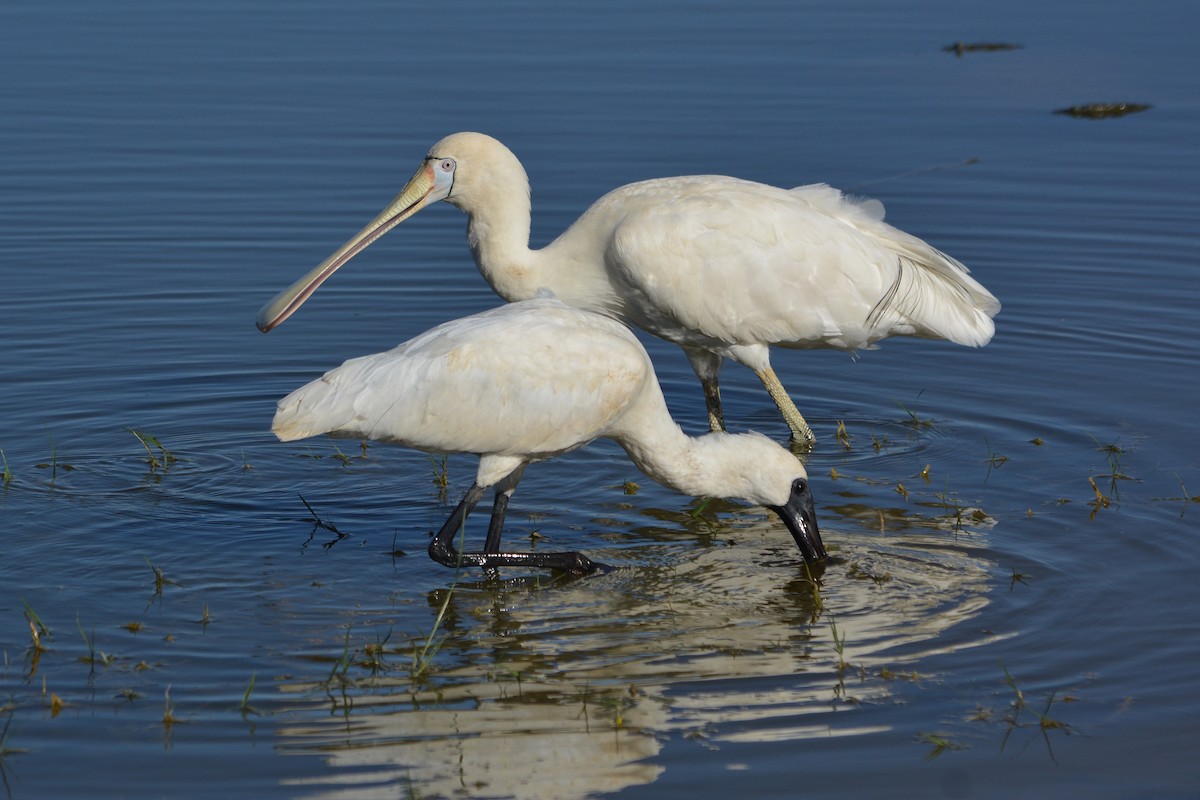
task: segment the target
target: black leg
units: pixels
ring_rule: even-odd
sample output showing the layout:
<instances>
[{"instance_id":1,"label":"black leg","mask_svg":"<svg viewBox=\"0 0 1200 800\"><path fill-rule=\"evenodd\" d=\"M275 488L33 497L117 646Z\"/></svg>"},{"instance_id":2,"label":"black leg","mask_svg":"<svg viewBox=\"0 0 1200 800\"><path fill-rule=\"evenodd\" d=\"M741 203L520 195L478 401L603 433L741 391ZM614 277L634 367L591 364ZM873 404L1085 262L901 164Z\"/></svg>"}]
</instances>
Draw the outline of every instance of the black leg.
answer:
<instances>
[{"instance_id":1,"label":"black leg","mask_svg":"<svg viewBox=\"0 0 1200 800\"><path fill-rule=\"evenodd\" d=\"M521 566L548 569L582 575L598 571L608 571L609 567L592 561L579 552L555 552L553 553L506 553L484 554L463 554L464 563L473 558L472 562L487 569L502 566Z\"/></svg>"},{"instance_id":2,"label":"black leg","mask_svg":"<svg viewBox=\"0 0 1200 800\"><path fill-rule=\"evenodd\" d=\"M477 504L485 492L485 488L473 483L471 487L431 542L428 551L431 558L444 566L457 567L460 562L459 555L452 542L453 538L459 531L465 523L467 517Z\"/></svg>"},{"instance_id":3,"label":"black leg","mask_svg":"<svg viewBox=\"0 0 1200 800\"><path fill-rule=\"evenodd\" d=\"M585 574L607 568L576 552L540 553L499 553L504 519L511 493L516 486L512 474L498 485L503 488L496 495L489 529L483 552L458 552L452 541L465 523L467 517L481 499L486 489L474 483L431 542L428 552L431 558L442 565L455 568L461 565L477 566L487 569L503 566L521 566L557 570L577 574Z\"/></svg>"},{"instance_id":4,"label":"black leg","mask_svg":"<svg viewBox=\"0 0 1200 800\"><path fill-rule=\"evenodd\" d=\"M511 493L497 492L495 496L489 528L483 552L487 554L499 553L501 537L506 512Z\"/></svg>"}]
</instances>

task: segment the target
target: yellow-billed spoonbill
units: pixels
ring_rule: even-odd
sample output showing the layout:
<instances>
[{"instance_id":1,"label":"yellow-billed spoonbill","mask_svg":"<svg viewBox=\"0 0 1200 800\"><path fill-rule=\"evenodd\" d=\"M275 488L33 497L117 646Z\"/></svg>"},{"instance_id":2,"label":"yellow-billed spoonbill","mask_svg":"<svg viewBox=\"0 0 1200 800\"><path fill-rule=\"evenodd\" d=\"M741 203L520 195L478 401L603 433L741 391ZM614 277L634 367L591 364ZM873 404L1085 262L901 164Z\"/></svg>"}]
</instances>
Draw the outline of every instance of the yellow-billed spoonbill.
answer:
<instances>
[{"instance_id":1,"label":"yellow-billed spoonbill","mask_svg":"<svg viewBox=\"0 0 1200 800\"><path fill-rule=\"evenodd\" d=\"M443 565L528 566L588 573L597 565L579 553L513 553L500 551L500 537L508 501L528 464L576 449L601 436L617 441L642 471L665 485L694 496L734 497L771 508L790 530L806 561L826 556L816 521L806 470L794 455L762 435L715 433L689 438L670 416L648 355L631 331L618 321L547 298L536 298L445 323L389 351L353 359L279 401L272 429L284 442L322 434L372 439L435 452L463 452L481 455L476 480L430 544L430 556ZM488 488L495 489L492 517L483 552L459 553L451 541Z\"/></svg>"},{"instance_id":2,"label":"yellow-billed spoonbill","mask_svg":"<svg viewBox=\"0 0 1200 800\"><path fill-rule=\"evenodd\" d=\"M518 159L501 142L480 133L456 133L435 144L412 179L386 209L324 262L262 308L256 322L265 333L289 317L333 272L391 228L434 201L445 200L468 214L467 238L478 267L493 289L507 301L529 299L545 288L567 304L618 317L683 347L703 386L712 430L725 429L717 379L722 359L728 357L755 370L798 441L813 441L813 434L770 366L769 346L858 350L895 334L947 340L977 347L990 341L1000 303L957 261L921 240L884 223L882 203L856 201L823 184L784 189L724 176L698 176L655 179L619 187L598 200L565 232L542 250L530 250L531 205L528 178Z\"/></svg>"}]
</instances>

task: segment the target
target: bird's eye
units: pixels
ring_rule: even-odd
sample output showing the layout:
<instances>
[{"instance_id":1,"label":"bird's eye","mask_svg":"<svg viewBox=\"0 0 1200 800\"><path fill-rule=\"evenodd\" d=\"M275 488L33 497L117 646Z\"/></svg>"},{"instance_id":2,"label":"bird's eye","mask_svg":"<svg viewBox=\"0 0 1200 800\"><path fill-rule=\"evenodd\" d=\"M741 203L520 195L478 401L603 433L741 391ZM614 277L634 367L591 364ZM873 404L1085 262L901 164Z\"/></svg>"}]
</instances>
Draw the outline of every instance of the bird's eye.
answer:
<instances>
[{"instance_id":1,"label":"bird's eye","mask_svg":"<svg viewBox=\"0 0 1200 800\"><path fill-rule=\"evenodd\" d=\"M439 163L439 168L444 172L448 173L454 171L456 164L453 158L444 158Z\"/></svg>"},{"instance_id":2,"label":"bird's eye","mask_svg":"<svg viewBox=\"0 0 1200 800\"><path fill-rule=\"evenodd\" d=\"M792 491L795 494L800 494L808 491L808 482L803 478L798 478L793 482Z\"/></svg>"}]
</instances>

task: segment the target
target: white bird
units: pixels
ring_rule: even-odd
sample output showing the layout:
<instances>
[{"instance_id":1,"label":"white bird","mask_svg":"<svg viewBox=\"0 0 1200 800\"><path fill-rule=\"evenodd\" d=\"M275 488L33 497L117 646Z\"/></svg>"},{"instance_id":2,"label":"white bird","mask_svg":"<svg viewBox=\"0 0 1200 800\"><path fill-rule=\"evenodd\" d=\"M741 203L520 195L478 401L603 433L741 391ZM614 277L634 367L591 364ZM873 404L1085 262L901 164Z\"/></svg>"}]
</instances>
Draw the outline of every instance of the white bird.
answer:
<instances>
[{"instance_id":1,"label":"white bird","mask_svg":"<svg viewBox=\"0 0 1200 800\"><path fill-rule=\"evenodd\" d=\"M990 341L1000 303L957 261L922 241L883 222L883 205L877 201L856 201L823 184L784 189L724 176L671 177L629 184L602 196L566 231L542 250L530 250L531 207L529 182L521 163L501 142L480 133L456 133L435 144L412 179L384 211L320 265L262 308L256 322L265 333L289 317L333 272L390 229L429 204L443 199L468 214L467 238L478 267L492 288L507 301L529 299L545 288L569 305L615 316L683 347L703 386L712 430L725 429L717 379L723 357L754 369L798 441L811 442L814 435L770 366L769 346L859 350L895 334L947 340L977 347Z\"/></svg>"},{"instance_id":2,"label":"white bird","mask_svg":"<svg viewBox=\"0 0 1200 800\"><path fill-rule=\"evenodd\" d=\"M597 566L580 553L501 553L500 538L508 502L527 465L579 448L600 436L618 441L641 470L660 483L690 495L730 497L769 507L783 519L807 562L825 557L805 468L794 455L763 435L714 433L689 438L671 418L648 355L631 331L619 322L545 297L511 304L443 324L389 351L353 359L279 401L272 429L283 442L325 434L390 442L432 452L479 454L480 460L474 483L432 541L429 555L441 564L493 567L515 564L587 573ZM451 542L488 487L496 493L484 551L460 554Z\"/></svg>"}]
</instances>

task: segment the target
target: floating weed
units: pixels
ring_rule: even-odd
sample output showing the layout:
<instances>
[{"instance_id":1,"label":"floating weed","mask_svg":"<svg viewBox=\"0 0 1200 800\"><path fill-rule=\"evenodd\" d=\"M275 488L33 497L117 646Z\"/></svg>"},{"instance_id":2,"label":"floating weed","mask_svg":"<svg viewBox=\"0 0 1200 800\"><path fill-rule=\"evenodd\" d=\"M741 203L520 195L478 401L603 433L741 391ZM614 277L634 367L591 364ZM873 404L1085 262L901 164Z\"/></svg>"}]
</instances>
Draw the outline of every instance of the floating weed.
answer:
<instances>
[{"instance_id":1,"label":"floating weed","mask_svg":"<svg viewBox=\"0 0 1200 800\"><path fill-rule=\"evenodd\" d=\"M897 672L887 667L883 667L877 675L880 679L889 681L904 680L914 683L921 681L924 676L920 673L915 671L905 672Z\"/></svg>"},{"instance_id":2,"label":"floating weed","mask_svg":"<svg viewBox=\"0 0 1200 800\"><path fill-rule=\"evenodd\" d=\"M397 534L394 532L392 542L392 548L387 554L393 558L391 559L406 557L408 553L396 546Z\"/></svg>"},{"instance_id":3,"label":"floating weed","mask_svg":"<svg viewBox=\"0 0 1200 800\"><path fill-rule=\"evenodd\" d=\"M137 438L147 453L147 463L151 472L161 469L165 473L169 471L170 466L177 461L176 456L169 450L154 436L127 426L126 429ZM157 457L152 448L156 448L158 453Z\"/></svg>"},{"instance_id":4,"label":"floating weed","mask_svg":"<svg viewBox=\"0 0 1200 800\"><path fill-rule=\"evenodd\" d=\"M841 476L840 472L838 471L836 467L831 467L829 471L829 476L831 480L838 480Z\"/></svg>"},{"instance_id":5,"label":"floating weed","mask_svg":"<svg viewBox=\"0 0 1200 800\"><path fill-rule=\"evenodd\" d=\"M0 449L0 458L3 462L3 472L0 476L0 480L2 480L2 485L7 488L11 483L13 477L5 455L3 449Z\"/></svg>"},{"instance_id":6,"label":"floating weed","mask_svg":"<svg viewBox=\"0 0 1200 800\"><path fill-rule=\"evenodd\" d=\"M947 489L934 495L940 501L933 506L946 509L950 512L949 516L953 519L953 529L956 535L963 531L964 512L967 510L961 503L958 498L950 494L948 487Z\"/></svg>"},{"instance_id":7,"label":"floating weed","mask_svg":"<svg viewBox=\"0 0 1200 800\"><path fill-rule=\"evenodd\" d=\"M170 585L177 585L175 581L166 578L162 569L156 566L148 559L144 559L147 565L151 568L154 578L154 592L153 596L158 598L162 597L165 586Z\"/></svg>"},{"instance_id":8,"label":"floating weed","mask_svg":"<svg viewBox=\"0 0 1200 800\"><path fill-rule=\"evenodd\" d=\"M239 705L239 710L243 715L250 714L260 714L254 707L250 705L249 700L251 694L255 687L256 681L256 673L252 673L250 680Z\"/></svg>"},{"instance_id":9,"label":"floating weed","mask_svg":"<svg viewBox=\"0 0 1200 800\"><path fill-rule=\"evenodd\" d=\"M169 732L172 726L184 722L175 713L175 705L170 696L170 684L164 689L164 711L162 721L165 730Z\"/></svg>"},{"instance_id":10,"label":"floating weed","mask_svg":"<svg viewBox=\"0 0 1200 800\"><path fill-rule=\"evenodd\" d=\"M1092 103L1073 106L1055 110L1054 113L1078 118L1093 119L1105 119L1122 117L1129 114L1142 112L1153 107L1149 104L1118 102L1119 103Z\"/></svg>"},{"instance_id":11,"label":"floating weed","mask_svg":"<svg viewBox=\"0 0 1200 800\"><path fill-rule=\"evenodd\" d=\"M929 420L921 418L918 413L917 403L915 402L911 410L898 401L894 401L908 416L908 420L905 421L906 424L918 431L927 428L932 427L933 423ZM924 393L923 389L916 397L918 402Z\"/></svg>"},{"instance_id":12,"label":"floating weed","mask_svg":"<svg viewBox=\"0 0 1200 800\"><path fill-rule=\"evenodd\" d=\"M851 443L851 438L847 431L843 420L838 420L835 436L837 442L846 450L850 450L852 446Z\"/></svg>"},{"instance_id":13,"label":"floating weed","mask_svg":"<svg viewBox=\"0 0 1200 800\"><path fill-rule=\"evenodd\" d=\"M1014 51L1023 48L1020 44L1001 42L978 42L970 43L958 41L943 47L942 52L951 52L960 57L966 53Z\"/></svg>"},{"instance_id":14,"label":"floating weed","mask_svg":"<svg viewBox=\"0 0 1200 800\"><path fill-rule=\"evenodd\" d=\"M622 485L623 494L632 496L637 494L640 490L640 486L637 482L630 480L626 480Z\"/></svg>"},{"instance_id":15,"label":"floating weed","mask_svg":"<svg viewBox=\"0 0 1200 800\"><path fill-rule=\"evenodd\" d=\"M889 443L888 437L885 435L879 436L875 434L872 434L872 448L877 454L887 447Z\"/></svg>"},{"instance_id":16,"label":"floating weed","mask_svg":"<svg viewBox=\"0 0 1200 800\"><path fill-rule=\"evenodd\" d=\"M1189 495L1188 491L1182 479L1176 473L1176 477L1179 482L1181 495L1174 497L1159 497L1150 499L1159 502L1182 502L1184 505L1180 513L1181 518L1184 516L1189 505L1195 503L1200 503L1200 495Z\"/></svg>"},{"instance_id":17,"label":"floating weed","mask_svg":"<svg viewBox=\"0 0 1200 800\"><path fill-rule=\"evenodd\" d=\"M336 676L337 679L344 680L346 672L347 672L351 663L350 643L351 626L347 626L342 657L336 661L326 681L327 684L332 684Z\"/></svg>"},{"instance_id":18,"label":"floating weed","mask_svg":"<svg viewBox=\"0 0 1200 800\"><path fill-rule=\"evenodd\" d=\"M1109 477L1109 494L1114 498L1119 498L1118 480L1131 480L1129 476L1122 471L1121 459L1125 452L1116 442L1108 444L1103 444L1094 436L1090 436L1097 445L1097 449L1104 455L1110 471L1104 477ZM1100 494L1099 489L1096 494Z\"/></svg>"},{"instance_id":19,"label":"floating weed","mask_svg":"<svg viewBox=\"0 0 1200 800\"><path fill-rule=\"evenodd\" d=\"M52 635L50 630L26 601L22 600L24 608L24 615L30 626L33 645L37 650L43 650L46 648L42 644L42 639L51 639Z\"/></svg>"},{"instance_id":20,"label":"floating weed","mask_svg":"<svg viewBox=\"0 0 1200 800\"><path fill-rule=\"evenodd\" d=\"M211 613L207 603L202 603L202 613L200 618L196 621L205 629L212 621Z\"/></svg>"},{"instance_id":21,"label":"floating weed","mask_svg":"<svg viewBox=\"0 0 1200 800\"><path fill-rule=\"evenodd\" d=\"M710 497L705 497L692 509L689 512L690 517L697 520L706 519L703 515L706 508L712 503L714 498Z\"/></svg>"},{"instance_id":22,"label":"floating weed","mask_svg":"<svg viewBox=\"0 0 1200 800\"><path fill-rule=\"evenodd\" d=\"M931 464L926 464L925 466L919 474L920 478L927 484L931 482Z\"/></svg>"},{"instance_id":23,"label":"floating weed","mask_svg":"<svg viewBox=\"0 0 1200 800\"><path fill-rule=\"evenodd\" d=\"M840 634L834 618L830 616L829 623L833 646L838 658L836 667L840 678L849 665L844 656L844 651L846 640L844 634Z\"/></svg>"},{"instance_id":24,"label":"floating weed","mask_svg":"<svg viewBox=\"0 0 1200 800\"><path fill-rule=\"evenodd\" d=\"M1011 712L1000 719L1007 727L999 750L1003 753L1014 729L1036 726L1045 741L1050 759L1057 763L1049 736L1050 731L1059 730L1068 735L1073 732L1073 728L1061 720L1050 716L1051 709L1057 698L1057 692L1051 692L1042 710L1032 712L1037 722L1027 723L1020 722L1021 713L1026 707L1026 697L1002 661L1001 666L1007 684L1013 692L1013 699L1010 703ZM989 721L991 717L990 713L986 715L977 715L978 719ZM1062 700L1069 703L1077 698L1068 695Z\"/></svg>"},{"instance_id":25,"label":"floating weed","mask_svg":"<svg viewBox=\"0 0 1200 800\"><path fill-rule=\"evenodd\" d=\"M72 471L76 468L71 464L60 462L58 458L57 447L52 437L50 437L51 453L51 461L35 464L35 468L42 469L51 469L51 482L53 483L57 478L57 474L60 469L64 471Z\"/></svg>"},{"instance_id":26,"label":"floating weed","mask_svg":"<svg viewBox=\"0 0 1200 800\"><path fill-rule=\"evenodd\" d=\"M1024 706L1025 700L1022 690L1017 685L1015 680L1001 660L1000 665L1005 677L1005 682L1013 690L1014 698L1011 704L1015 710L1014 721L1016 716L1019 716L1021 710Z\"/></svg>"},{"instance_id":27,"label":"floating weed","mask_svg":"<svg viewBox=\"0 0 1200 800\"><path fill-rule=\"evenodd\" d=\"M250 471L254 467L247 461L244 450L242 451L243 469L245 471Z\"/></svg>"},{"instance_id":28,"label":"floating weed","mask_svg":"<svg viewBox=\"0 0 1200 800\"><path fill-rule=\"evenodd\" d=\"M993 709L981 705L977 703L974 711L964 717L967 722L992 722L995 714Z\"/></svg>"},{"instance_id":29,"label":"floating weed","mask_svg":"<svg viewBox=\"0 0 1200 800\"><path fill-rule=\"evenodd\" d=\"M932 749L925 755L925 760L933 760L948 751L964 751L968 746L958 742L943 734L924 732L915 737L918 743L931 745Z\"/></svg>"},{"instance_id":30,"label":"floating weed","mask_svg":"<svg viewBox=\"0 0 1200 800\"><path fill-rule=\"evenodd\" d=\"M813 605L812 620L814 622L819 618L825 607L823 596L821 590L820 582L813 574L809 564L805 561L804 568Z\"/></svg>"},{"instance_id":31,"label":"floating weed","mask_svg":"<svg viewBox=\"0 0 1200 800\"><path fill-rule=\"evenodd\" d=\"M3 759L11 755L26 753L27 749L15 748L9 745L9 735L13 719L15 715L15 711L10 711L2 729L0 729L0 765L2 765ZM7 778L5 781L7 787Z\"/></svg>"},{"instance_id":32,"label":"floating weed","mask_svg":"<svg viewBox=\"0 0 1200 800\"><path fill-rule=\"evenodd\" d=\"M988 466L988 470L984 480L985 484L990 477L993 470L997 470L1008 460L1007 456L998 455L991 448L990 442L985 437L985 444L988 450L989 456L985 461Z\"/></svg>"},{"instance_id":33,"label":"floating weed","mask_svg":"<svg viewBox=\"0 0 1200 800\"><path fill-rule=\"evenodd\" d=\"M107 666L115 660L115 656L106 653L102 651L97 652L95 645L95 633L93 629L91 637L85 632L77 614L77 626L88 650L88 655L80 657L80 661L93 665L99 664L103 666Z\"/></svg>"},{"instance_id":34,"label":"floating weed","mask_svg":"<svg viewBox=\"0 0 1200 800\"><path fill-rule=\"evenodd\" d=\"M611 693L600 698L598 706L605 714L611 714L614 728L619 729L624 728L624 711L636 706L636 689L632 686L629 693Z\"/></svg>"},{"instance_id":35,"label":"floating weed","mask_svg":"<svg viewBox=\"0 0 1200 800\"><path fill-rule=\"evenodd\" d=\"M324 548L329 549L338 541L349 536L349 534L343 533L332 523L328 522L321 518L313 508L302 496L298 494L299 498L309 512L314 522L314 531L319 528L329 531L334 534L337 538L328 542L323 545Z\"/></svg>"},{"instance_id":36,"label":"floating weed","mask_svg":"<svg viewBox=\"0 0 1200 800\"><path fill-rule=\"evenodd\" d=\"M351 462L352 458L344 453L334 444L335 455L332 457L344 466L348 466Z\"/></svg>"},{"instance_id":37,"label":"floating weed","mask_svg":"<svg viewBox=\"0 0 1200 800\"><path fill-rule=\"evenodd\" d=\"M636 698L639 692L635 687L631 686L628 692L610 692L600 695L593 700L594 693L589 684L585 682L583 686L576 689L576 694L582 707L577 717L585 721L585 731L590 732L590 715L589 708L594 705L603 715L612 717L614 728L619 729L624 726L624 711L636 705Z\"/></svg>"},{"instance_id":38,"label":"floating weed","mask_svg":"<svg viewBox=\"0 0 1200 800\"><path fill-rule=\"evenodd\" d=\"M1031 577L1027 574L1020 573L1013 569L1010 582L1010 593L1018 582L1024 585L1028 585L1027 579Z\"/></svg>"},{"instance_id":39,"label":"floating weed","mask_svg":"<svg viewBox=\"0 0 1200 800\"><path fill-rule=\"evenodd\" d=\"M1087 504L1093 508L1089 519L1094 519L1099 510L1103 508L1109 508L1112 502L1112 498L1100 491L1093 477L1089 476L1088 481L1095 494L1095 498Z\"/></svg>"},{"instance_id":40,"label":"floating weed","mask_svg":"<svg viewBox=\"0 0 1200 800\"><path fill-rule=\"evenodd\" d=\"M909 490L905 487L903 483L898 482L895 488L895 492L905 499L907 500L909 496Z\"/></svg>"},{"instance_id":41,"label":"floating weed","mask_svg":"<svg viewBox=\"0 0 1200 800\"><path fill-rule=\"evenodd\" d=\"M893 576L888 572L878 573L873 572L856 561L852 563L846 573L846 577L855 580L869 580L875 583L875 585L881 587L892 580Z\"/></svg>"},{"instance_id":42,"label":"floating weed","mask_svg":"<svg viewBox=\"0 0 1200 800\"><path fill-rule=\"evenodd\" d=\"M444 453L436 456L433 454L428 454L428 458L433 472L432 483L436 486L443 492L448 488L448 465L447 467L448 456Z\"/></svg>"},{"instance_id":43,"label":"floating weed","mask_svg":"<svg viewBox=\"0 0 1200 800\"><path fill-rule=\"evenodd\" d=\"M121 626L121 627L134 634L141 632L145 625L139 621L133 621Z\"/></svg>"},{"instance_id":44,"label":"floating weed","mask_svg":"<svg viewBox=\"0 0 1200 800\"><path fill-rule=\"evenodd\" d=\"M716 498L710 497L704 497L689 510L688 515L691 520L702 525L707 533L714 534L719 526L719 521L716 514L720 512L711 512L707 513L709 506L715 502Z\"/></svg>"},{"instance_id":45,"label":"floating weed","mask_svg":"<svg viewBox=\"0 0 1200 800\"><path fill-rule=\"evenodd\" d=\"M364 648L365 659L363 663L364 667L371 670L373 674L378 674L381 670L386 670L388 666L385 660L386 646L392 635L392 629L389 628L387 634L381 639L376 635L376 642L367 644Z\"/></svg>"},{"instance_id":46,"label":"floating weed","mask_svg":"<svg viewBox=\"0 0 1200 800\"><path fill-rule=\"evenodd\" d=\"M1033 439L1029 440L1029 443L1039 447L1045 444L1044 440L1040 437L1036 437Z\"/></svg>"}]
</instances>

